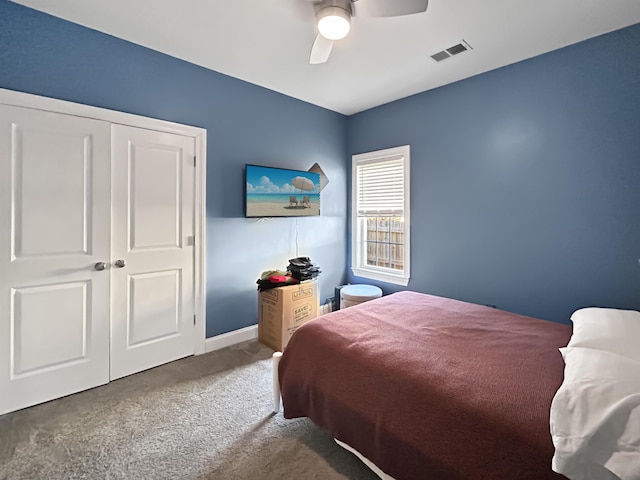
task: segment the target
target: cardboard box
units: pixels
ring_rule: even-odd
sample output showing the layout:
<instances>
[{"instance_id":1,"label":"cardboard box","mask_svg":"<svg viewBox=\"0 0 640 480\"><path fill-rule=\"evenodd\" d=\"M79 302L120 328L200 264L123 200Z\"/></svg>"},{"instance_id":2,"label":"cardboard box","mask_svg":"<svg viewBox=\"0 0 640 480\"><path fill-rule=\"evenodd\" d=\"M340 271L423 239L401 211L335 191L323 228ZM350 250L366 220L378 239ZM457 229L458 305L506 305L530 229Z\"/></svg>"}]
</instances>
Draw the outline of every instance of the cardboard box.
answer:
<instances>
[{"instance_id":1,"label":"cardboard box","mask_svg":"<svg viewBox=\"0 0 640 480\"><path fill-rule=\"evenodd\" d=\"M258 306L259 316L259 341L277 351L282 351L295 331L307 321L317 317L319 309L318 287L316 279L295 285L279 287L259 292L259 302Z\"/></svg>"}]
</instances>

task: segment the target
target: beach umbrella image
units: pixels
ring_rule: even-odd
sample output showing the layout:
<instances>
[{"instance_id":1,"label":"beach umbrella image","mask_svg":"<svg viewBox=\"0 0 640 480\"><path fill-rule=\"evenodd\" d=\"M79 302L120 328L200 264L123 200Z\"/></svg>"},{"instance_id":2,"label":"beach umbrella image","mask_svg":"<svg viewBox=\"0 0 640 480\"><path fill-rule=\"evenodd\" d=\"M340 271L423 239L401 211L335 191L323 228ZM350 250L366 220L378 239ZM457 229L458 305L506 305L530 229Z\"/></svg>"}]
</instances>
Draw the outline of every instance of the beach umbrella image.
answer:
<instances>
[{"instance_id":1,"label":"beach umbrella image","mask_svg":"<svg viewBox=\"0 0 640 480\"><path fill-rule=\"evenodd\" d=\"M291 182L293 186L301 190L307 191L311 191L315 189L315 186L313 182L309 179L305 177L298 176L298 177L293 178Z\"/></svg>"}]
</instances>

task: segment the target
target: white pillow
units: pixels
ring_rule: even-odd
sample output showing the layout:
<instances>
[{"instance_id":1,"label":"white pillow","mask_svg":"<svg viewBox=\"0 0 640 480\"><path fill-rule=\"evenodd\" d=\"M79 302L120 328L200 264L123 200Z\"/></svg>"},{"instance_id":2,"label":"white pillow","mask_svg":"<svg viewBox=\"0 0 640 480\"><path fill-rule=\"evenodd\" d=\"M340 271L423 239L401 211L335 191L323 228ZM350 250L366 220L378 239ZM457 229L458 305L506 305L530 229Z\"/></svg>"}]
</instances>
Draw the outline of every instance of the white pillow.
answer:
<instances>
[{"instance_id":1,"label":"white pillow","mask_svg":"<svg viewBox=\"0 0 640 480\"><path fill-rule=\"evenodd\" d=\"M550 426L555 452L552 462L553 470L573 480L603 480L607 479L640 480L640 362L613 353L589 348L569 347L560 349L566 363L564 380L552 402L550 416Z\"/></svg>"},{"instance_id":2,"label":"white pillow","mask_svg":"<svg viewBox=\"0 0 640 480\"><path fill-rule=\"evenodd\" d=\"M567 346L589 348L611 352L636 360L640 362L640 312L631 310L622 310L602 308L585 308L576 311L571 317L573 324L573 334Z\"/></svg>"}]
</instances>

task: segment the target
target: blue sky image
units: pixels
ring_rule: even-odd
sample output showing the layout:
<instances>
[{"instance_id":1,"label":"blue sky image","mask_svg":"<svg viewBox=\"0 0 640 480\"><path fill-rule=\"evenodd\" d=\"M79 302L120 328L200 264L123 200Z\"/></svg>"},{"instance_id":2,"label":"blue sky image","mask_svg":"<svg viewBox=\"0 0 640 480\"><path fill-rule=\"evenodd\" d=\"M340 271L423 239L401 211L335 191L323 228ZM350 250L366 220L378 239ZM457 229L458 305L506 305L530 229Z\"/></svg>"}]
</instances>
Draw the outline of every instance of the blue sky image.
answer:
<instances>
[{"instance_id":1,"label":"blue sky image","mask_svg":"<svg viewBox=\"0 0 640 480\"><path fill-rule=\"evenodd\" d=\"M301 189L294 186L292 182L295 177L304 177L310 180L314 184L315 188L303 192L309 194L318 194L320 191L320 177L318 173L264 167L258 166L246 165L247 194L267 194L271 193L276 194L303 193Z\"/></svg>"}]
</instances>

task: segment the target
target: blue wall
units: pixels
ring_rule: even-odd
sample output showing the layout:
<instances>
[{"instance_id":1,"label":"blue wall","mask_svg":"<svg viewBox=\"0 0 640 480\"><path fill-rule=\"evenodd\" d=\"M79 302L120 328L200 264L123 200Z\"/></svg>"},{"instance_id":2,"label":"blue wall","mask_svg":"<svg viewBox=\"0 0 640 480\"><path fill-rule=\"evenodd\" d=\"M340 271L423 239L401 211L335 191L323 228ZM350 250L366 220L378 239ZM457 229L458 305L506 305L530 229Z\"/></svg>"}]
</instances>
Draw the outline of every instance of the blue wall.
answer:
<instances>
[{"instance_id":1,"label":"blue wall","mask_svg":"<svg viewBox=\"0 0 640 480\"><path fill-rule=\"evenodd\" d=\"M640 309L640 73L640 25L635 26L348 117L349 155L406 144L411 144L411 280L407 288L483 304L554 321L567 322L573 310L590 305ZM381 284L386 293L398 288ZM349 275L350 282L362 280Z\"/></svg>"},{"instance_id":2,"label":"blue wall","mask_svg":"<svg viewBox=\"0 0 640 480\"><path fill-rule=\"evenodd\" d=\"M573 309L590 305L640 309L640 26L635 26L349 117L344 116L12 3L0 0L0 87L203 127L208 130L208 263L207 335L212 336L256 323L257 316L255 280L263 270L283 267L296 252L296 230L299 255L308 255L322 267L321 286L322 302L345 278L349 168L348 155L406 144L412 148L412 276L409 289L472 301L546 319L566 322ZM331 181L322 194L322 217L263 221L243 218L243 165L249 163L304 169L318 161ZM399 288L381 283L386 293Z\"/></svg>"},{"instance_id":3,"label":"blue wall","mask_svg":"<svg viewBox=\"0 0 640 480\"><path fill-rule=\"evenodd\" d=\"M256 280L263 270L284 268L296 253L296 227L297 223L299 255L308 255L324 270L320 279L322 299L333 294L333 287L343 282L346 262L346 118L341 115L271 91L6 1L0 0L0 87L202 127L208 130L207 171L208 262L207 337L257 323L257 303ZM243 218L243 167L247 163L306 170L316 162L320 164L330 181L322 194L322 216L313 218L281 219L262 222Z\"/></svg>"}]
</instances>

